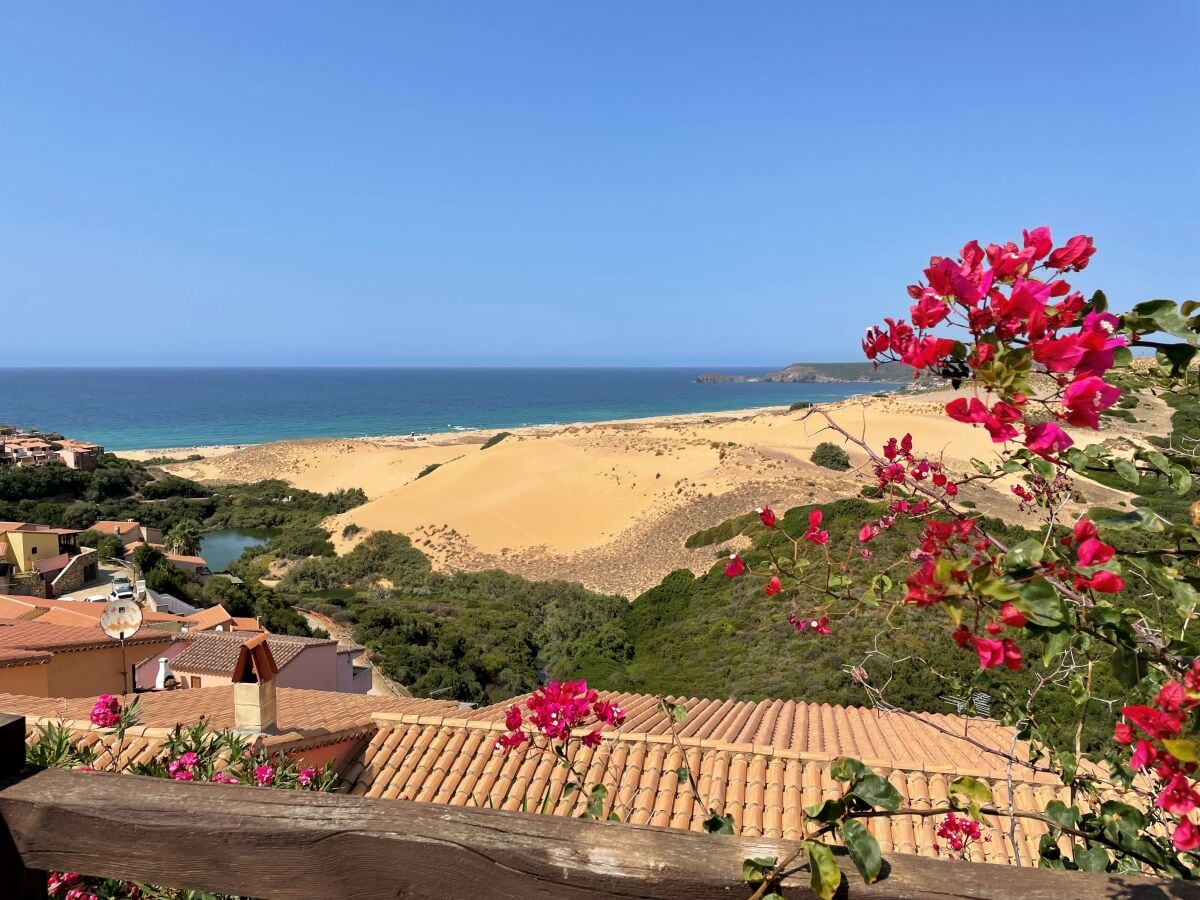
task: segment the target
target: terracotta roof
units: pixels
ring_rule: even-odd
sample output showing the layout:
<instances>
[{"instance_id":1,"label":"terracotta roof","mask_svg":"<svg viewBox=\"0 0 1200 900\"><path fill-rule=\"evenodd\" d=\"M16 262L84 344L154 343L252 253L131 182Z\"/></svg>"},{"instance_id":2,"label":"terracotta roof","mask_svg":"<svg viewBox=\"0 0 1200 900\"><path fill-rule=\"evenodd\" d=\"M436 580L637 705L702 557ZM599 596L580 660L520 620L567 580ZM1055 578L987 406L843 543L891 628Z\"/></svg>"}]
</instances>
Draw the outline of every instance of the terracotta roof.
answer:
<instances>
[{"instance_id":1,"label":"terracotta roof","mask_svg":"<svg viewBox=\"0 0 1200 900\"><path fill-rule=\"evenodd\" d=\"M639 734L612 734L594 751L575 743L570 757L589 785L603 783L610 789L603 816L615 811L621 821L701 831L710 806L733 816L738 835L802 839L802 807L839 795L843 787L829 776L830 759L808 758L800 751L681 738L682 750L668 737ZM515 810L546 807L556 815L577 816L587 803L582 791L563 796L568 774L552 753L526 746L508 756L495 752L494 741L503 731L502 724L455 718L378 716L380 727L359 760L344 773L355 795ZM904 806L921 807L945 803L949 783L962 772L947 765L936 771L876 765L874 769L897 788ZM936 818L900 817L871 819L866 823L884 851L934 856ZM990 817L985 841L972 849L973 861L1015 863L1007 817ZM1053 799L1068 800L1069 790L1058 784L1015 780L1013 798L1016 809L1041 811ZM1015 831L1023 865L1037 865L1037 842L1047 829L1039 823L1018 819ZM1005 778L989 779L998 806L1009 803ZM678 769L688 768L698 781L698 803L688 780L677 776Z\"/></svg>"},{"instance_id":2,"label":"terracotta roof","mask_svg":"<svg viewBox=\"0 0 1200 900\"><path fill-rule=\"evenodd\" d=\"M52 572L58 572L65 568L70 562L70 556L64 553L52 557L35 560L33 565L37 571L44 574Z\"/></svg>"},{"instance_id":3,"label":"terracotta roof","mask_svg":"<svg viewBox=\"0 0 1200 900\"><path fill-rule=\"evenodd\" d=\"M207 630L232 621L232 616L219 604L184 617L183 621L187 623L190 630Z\"/></svg>"},{"instance_id":4,"label":"terracotta roof","mask_svg":"<svg viewBox=\"0 0 1200 900\"><path fill-rule=\"evenodd\" d=\"M828 759L851 755L869 765L876 762L914 768L937 766L953 771L1004 770L997 757L968 742L941 734L937 729L968 737L972 742L1007 752L1012 742L1012 730L987 719L928 713L916 714L933 729L907 715L892 714L869 708L833 706L788 700L747 701L667 698L688 708L686 719L676 727L680 736L724 744L794 750L812 759ZM627 711L622 732L661 736L670 736L670 717L660 709L658 699L650 695L605 692L601 694ZM513 703L524 705L525 696L467 713L463 718L502 723L507 707Z\"/></svg>"},{"instance_id":5,"label":"terracotta roof","mask_svg":"<svg viewBox=\"0 0 1200 900\"><path fill-rule=\"evenodd\" d=\"M118 641L107 636L98 626L84 626L62 625L16 619L1 619L0 624L0 648L30 650L71 651L92 649L118 645ZM125 641L127 646L136 646L146 644L168 644L175 638L171 632L142 631Z\"/></svg>"},{"instance_id":6,"label":"terracotta roof","mask_svg":"<svg viewBox=\"0 0 1200 900\"><path fill-rule=\"evenodd\" d=\"M18 649L0 649L0 668L6 668L29 665L47 664L54 654L48 652Z\"/></svg>"},{"instance_id":7,"label":"terracotta roof","mask_svg":"<svg viewBox=\"0 0 1200 900\"><path fill-rule=\"evenodd\" d=\"M234 616L232 619L234 627L237 631L265 631L256 617L240 617Z\"/></svg>"},{"instance_id":8,"label":"terracotta roof","mask_svg":"<svg viewBox=\"0 0 1200 900\"><path fill-rule=\"evenodd\" d=\"M201 566L207 566L207 562L202 557L194 555L186 555L170 553L164 554L168 560L178 563L184 563Z\"/></svg>"},{"instance_id":9,"label":"terracotta roof","mask_svg":"<svg viewBox=\"0 0 1200 900\"><path fill-rule=\"evenodd\" d=\"M121 535L133 532L140 528L140 524L135 521L122 521L102 520L95 523L89 530L108 534Z\"/></svg>"},{"instance_id":10,"label":"terracotta roof","mask_svg":"<svg viewBox=\"0 0 1200 900\"><path fill-rule=\"evenodd\" d=\"M85 626L98 623L107 604L64 600L0 595L0 618L11 618L36 619L42 623ZM182 617L173 614L142 609L143 621L147 623L177 623L183 621Z\"/></svg>"},{"instance_id":11,"label":"terracotta roof","mask_svg":"<svg viewBox=\"0 0 1200 900\"><path fill-rule=\"evenodd\" d=\"M80 534L81 531L74 529L61 528L29 523L22 523L18 527L7 529L10 531L16 531L26 533L42 533L60 535L58 536Z\"/></svg>"},{"instance_id":12,"label":"terracotta roof","mask_svg":"<svg viewBox=\"0 0 1200 900\"><path fill-rule=\"evenodd\" d=\"M277 688L277 719L279 734L268 738L268 745L296 746L298 741L310 746L347 733L373 732L376 726L372 716L382 714L405 715L450 714L459 706L454 702L413 698L390 698L325 691ZM135 736L154 729L164 738L176 724L193 724L203 719L216 729L234 727L234 685L126 695L120 699L126 705L136 697L138 702L138 727L129 732ZM37 720L70 722L76 731L91 731L89 715L96 698L50 698L0 694L0 712L25 715L31 726Z\"/></svg>"},{"instance_id":13,"label":"terracotta roof","mask_svg":"<svg viewBox=\"0 0 1200 900\"><path fill-rule=\"evenodd\" d=\"M243 644L249 639L264 636L278 671L282 670L309 645L331 645L337 643L331 639L300 638L281 635L266 635L263 631L254 634L204 631L190 633L182 639L188 643L188 647L177 655L171 662L172 669L182 672L202 672L232 676L238 661Z\"/></svg>"}]
</instances>

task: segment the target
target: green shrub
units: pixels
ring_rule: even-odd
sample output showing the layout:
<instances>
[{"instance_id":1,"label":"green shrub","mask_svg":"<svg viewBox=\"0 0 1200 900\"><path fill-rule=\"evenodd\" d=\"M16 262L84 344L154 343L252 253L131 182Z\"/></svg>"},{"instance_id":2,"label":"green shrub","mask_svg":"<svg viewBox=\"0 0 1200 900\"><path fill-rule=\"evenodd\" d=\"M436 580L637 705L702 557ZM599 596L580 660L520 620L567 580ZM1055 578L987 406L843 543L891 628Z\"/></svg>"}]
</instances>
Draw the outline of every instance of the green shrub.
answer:
<instances>
[{"instance_id":1,"label":"green shrub","mask_svg":"<svg viewBox=\"0 0 1200 900\"><path fill-rule=\"evenodd\" d=\"M345 526L342 531L342 537L345 539L349 539L362 531L362 528L356 524L352 523Z\"/></svg>"},{"instance_id":2,"label":"green shrub","mask_svg":"<svg viewBox=\"0 0 1200 900\"><path fill-rule=\"evenodd\" d=\"M859 493L861 497L871 499L877 499L882 497L882 490L876 485L865 485L860 488Z\"/></svg>"},{"instance_id":3,"label":"green shrub","mask_svg":"<svg viewBox=\"0 0 1200 900\"><path fill-rule=\"evenodd\" d=\"M511 432L503 431L494 435L490 438L481 446L481 450L485 450L497 444L507 438L512 436Z\"/></svg>"},{"instance_id":4,"label":"green shrub","mask_svg":"<svg viewBox=\"0 0 1200 900\"><path fill-rule=\"evenodd\" d=\"M416 477L418 479L422 478L430 474L442 465L441 463L431 463L423 468ZM490 441L489 444L485 444L483 447L490 446ZM496 441L496 438L491 439Z\"/></svg>"},{"instance_id":5,"label":"green shrub","mask_svg":"<svg viewBox=\"0 0 1200 900\"><path fill-rule=\"evenodd\" d=\"M823 442L814 449L810 460L815 464L836 471L844 471L850 469L850 460L848 454L844 448L830 442Z\"/></svg>"},{"instance_id":6,"label":"green shrub","mask_svg":"<svg viewBox=\"0 0 1200 900\"><path fill-rule=\"evenodd\" d=\"M799 401L794 403L789 407L789 411L796 411L810 408L814 405L809 401Z\"/></svg>"}]
</instances>

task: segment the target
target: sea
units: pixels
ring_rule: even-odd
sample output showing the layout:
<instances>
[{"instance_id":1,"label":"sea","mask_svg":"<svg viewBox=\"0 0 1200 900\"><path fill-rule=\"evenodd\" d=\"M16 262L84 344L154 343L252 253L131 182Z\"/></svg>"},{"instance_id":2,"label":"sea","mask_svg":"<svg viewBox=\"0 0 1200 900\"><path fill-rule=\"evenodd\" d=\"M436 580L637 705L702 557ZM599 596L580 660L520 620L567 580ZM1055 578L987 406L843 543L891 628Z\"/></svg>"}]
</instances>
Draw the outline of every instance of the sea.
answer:
<instances>
[{"instance_id":1,"label":"sea","mask_svg":"<svg viewBox=\"0 0 1200 900\"><path fill-rule=\"evenodd\" d=\"M110 450L175 448L219 444L247 444L297 438L401 435L562 424L785 405L800 401L828 402L899 387L883 383L698 383L695 377L712 368L0 368L0 423L49 431L99 443ZM737 374L762 375L774 369L736 369Z\"/></svg>"}]
</instances>

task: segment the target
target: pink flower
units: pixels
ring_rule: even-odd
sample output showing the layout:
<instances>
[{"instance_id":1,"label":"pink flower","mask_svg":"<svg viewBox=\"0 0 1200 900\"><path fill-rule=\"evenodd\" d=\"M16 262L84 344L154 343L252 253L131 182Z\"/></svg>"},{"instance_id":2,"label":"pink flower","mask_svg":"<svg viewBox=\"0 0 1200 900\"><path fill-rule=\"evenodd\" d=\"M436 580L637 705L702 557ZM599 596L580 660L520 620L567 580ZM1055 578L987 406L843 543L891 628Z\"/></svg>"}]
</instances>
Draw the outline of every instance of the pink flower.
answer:
<instances>
[{"instance_id":1,"label":"pink flower","mask_svg":"<svg viewBox=\"0 0 1200 900\"><path fill-rule=\"evenodd\" d=\"M725 567L725 576L728 578L734 578L744 573L746 569L744 562L736 552L730 555L730 560Z\"/></svg>"},{"instance_id":2,"label":"pink flower","mask_svg":"<svg viewBox=\"0 0 1200 900\"><path fill-rule=\"evenodd\" d=\"M777 595L781 590L781 582L778 576L772 576L772 577L765 587L764 592L768 597Z\"/></svg>"},{"instance_id":3,"label":"pink flower","mask_svg":"<svg viewBox=\"0 0 1200 900\"><path fill-rule=\"evenodd\" d=\"M114 727L119 724L121 716L121 708L118 698L112 695L106 694L100 696L96 701L90 713L90 721L99 728L107 728Z\"/></svg>"},{"instance_id":4,"label":"pink flower","mask_svg":"<svg viewBox=\"0 0 1200 900\"><path fill-rule=\"evenodd\" d=\"M828 543L829 537L828 531L819 529L823 519L823 512L819 509L813 509L809 515L809 526L804 536L805 540L810 542L824 545Z\"/></svg>"},{"instance_id":5,"label":"pink flower","mask_svg":"<svg viewBox=\"0 0 1200 900\"><path fill-rule=\"evenodd\" d=\"M972 639L978 655L981 670L1003 665L1013 671L1017 671L1021 668L1022 658L1020 649L1012 639L999 640L982 638L977 636Z\"/></svg>"},{"instance_id":6,"label":"pink flower","mask_svg":"<svg viewBox=\"0 0 1200 900\"><path fill-rule=\"evenodd\" d=\"M1096 429L1099 424L1098 413L1115 404L1121 394L1120 389L1108 384L1097 376L1086 376L1071 383L1064 392L1063 403L1067 410L1065 420L1068 424Z\"/></svg>"},{"instance_id":7,"label":"pink flower","mask_svg":"<svg viewBox=\"0 0 1200 900\"><path fill-rule=\"evenodd\" d=\"M1187 851L1192 850L1200 846L1200 831L1189 818L1184 818L1177 826L1173 834L1173 843L1179 851Z\"/></svg>"},{"instance_id":8,"label":"pink flower","mask_svg":"<svg viewBox=\"0 0 1200 900\"><path fill-rule=\"evenodd\" d=\"M1151 742L1144 740L1138 740L1136 748L1130 759L1130 766L1135 770L1141 770L1156 762L1158 755L1157 751Z\"/></svg>"},{"instance_id":9,"label":"pink flower","mask_svg":"<svg viewBox=\"0 0 1200 900\"><path fill-rule=\"evenodd\" d=\"M764 506L756 510L759 515L763 525L769 528L775 527L777 519L775 513L771 510L769 506Z\"/></svg>"},{"instance_id":10,"label":"pink flower","mask_svg":"<svg viewBox=\"0 0 1200 900\"><path fill-rule=\"evenodd\" d=\"M1095 252L1092 237L1083 235L1077 235L1070 238L1065 245L1053 251L1047 260L1047 265L1051 268L1058 269L1062 271L1080 271L1086 267L1091 257Z\"/></svg>"},{"instance_id":11,"label":"pink flower","mask_svg":"<svg viewBox=\"0 0 1200 900\"><path fill-rule=\"evenodd\" d=\"M581 739L581 743L587 747L594 748L599 746L601 742L601 727L596 727L590 732L584 735Z\"/></svg>"},{"instance_id":12,"label":"pink flower","mask_svg":"<svg viewBox=\"0 0 1200 900\"><path fill-rule=\"evenodd\" d=\"M270 785L273 781L275 776L275 768L268 764L264 764L259 766L255 769L254 776L257 785L262 786Z\"/></svg>"},{"instance_id":13,"label":"pink flower","mask_svg":"<svg viewBox=\"0 0 1200 900\"><path fill-rule=\"evenodd\" d=\"M1005 602L1001 607L1000 612L1000 618L1003 623L1009 627L1016 628L1023 628L1027 623L1027 619L1019 610L1010 603Z\"/></svg>"},{"instance_id":14,"label":"pink flower","mask_svg":"<svg viewBox=\"0 0 1200 900\"><path fill-rule=\"evenodd\" d=\"M1125 582L1121 576L1108 570L1100 570L1086 581L1087 587L1103 593L1120 593L1125 587Z\"/></svg>"},{"instance_id":15,"label":"pink flower","mask_svg":"<svg viewBox=\"0 0 1200 900\"><path fill-rule=\"evenodd\" d=\"M303 786L308 786L315 781L317 774L317 770L313 767L307 767L302 769L298 772L297 779L298 783Z\"/></svg>"},{"instance_id":16,"label":"pink flower","mask_svg":"<svg viewBox=\"0 0 1200 900\"><path fill-rule=\"evenodd\" d=\"M230 784L236 784L240 781L235 777L223 771L217 771L211 776L210 781L215 783Z\"/></svg>"},{"instance_id":17,"label":"pink flower","mask_svg":"<svg viewBox=\"0 0 1200 900\"><path fill-rule=\"evenodd\" d=\"M1055 455L1067 449L1073 445L1073 441L1056 423L1048 421L1025 427L1026 447L1033 452L1043 456Z\"/></svg>"},{"instance_id":18,"label":"pink flower","mask_svg":"<svg viewBox=\"0 0 1200 900\"><path fill-rule=\"evenodd\" d=\"M1113 546L1104 543L1095 537L1089 537L1080 543L1078 549L1078 561L1080 566L1089 567L1106 563L1113 557L1115 551Z\"/></svg>"},{"instance_id":19,"label":"pink flower","mask_svg":"<svg viewBox=\"0 0 1200 900\"><path fill-rule=\"evenodd\" d=\"M506 754L519 747L525 742L526 738L524 732L517 731L501 736L495 743L495 751L501 751Z\"/></svg>"},{"instance_id":20,"label":"pink flower","mask_svg":"<svg viewBox=\"0 0 1200 900\"><path fill-rule=\"evenodd\" d=\"M506 709L505 722L506 728L512 732L520 728L522 724L522 715L518 706L514 703Z\"/></svg>"},{"instance_id":21,"label":"pink flower","mask_svg":"<svg viewBox=\"0 0 1200 900\"><path fill-rule=\"evenodd\" d=\"M613 727L619 727L623 724L626 714L623 708L618 707L608 700L597 700L593 705L593 713L600 721Z\"/></svg>"},{"instance_id":22,"label":"pink flower","mask_svg":"<svg viewBox=\"0 0 1200 900\"><path fill-rule=\"evenodd\" d=\"M1193 788L1187 777L1181 773L1176 773L1155 801L1155 805L1170 813L1178 815L1186 815L1196 808L1200 801L1200 797Z\"/></svg>"},{"instance_id":23,"label":"pink flower","mask_svg":"<svg viewBox=\"0 0 1200 900\"><path fill-rule=\"evenodd\" d=\"M1032 248L1034 252L1033 257L1034 261L1040 260L1050 252L1053 246L1050 229L1044 225L1029 231L1023 231L1024 248Z\"/></svg>"}]
</instances>

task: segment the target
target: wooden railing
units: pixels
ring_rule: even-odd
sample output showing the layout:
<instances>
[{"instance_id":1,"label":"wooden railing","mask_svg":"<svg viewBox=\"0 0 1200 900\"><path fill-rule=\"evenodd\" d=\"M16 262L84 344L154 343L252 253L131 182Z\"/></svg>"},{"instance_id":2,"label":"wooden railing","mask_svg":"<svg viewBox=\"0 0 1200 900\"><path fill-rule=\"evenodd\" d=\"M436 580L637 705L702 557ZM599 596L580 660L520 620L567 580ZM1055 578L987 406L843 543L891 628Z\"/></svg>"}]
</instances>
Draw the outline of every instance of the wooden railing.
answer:
<instances>
[{"instance_id":1,"label":"wooden railing","mask_svg":"<svg viewBox=\"0 0 1200 900\"><path fill-rule=\"evenodd\" d=\"M742 861L748 857L789 857L795 843L742 837L718 837L675 830L480 809L214 784L199 785L136 776L49 769L31 772L24 767L24 719L0 715L0 894L2 898L44 897L47 871L68 871L169 886L271 898L464 898L566 898L627 897L744 899L753 892L741 881ZM1200 896L1194 888L1182 883L891 856L881 882L864 886L846 859L840 859L845 877L839 896L878 898L933 896L941 898L1179 898ZM784 880L785 898L810 898L805 870Z\"/></svg>"}]
</instances>

